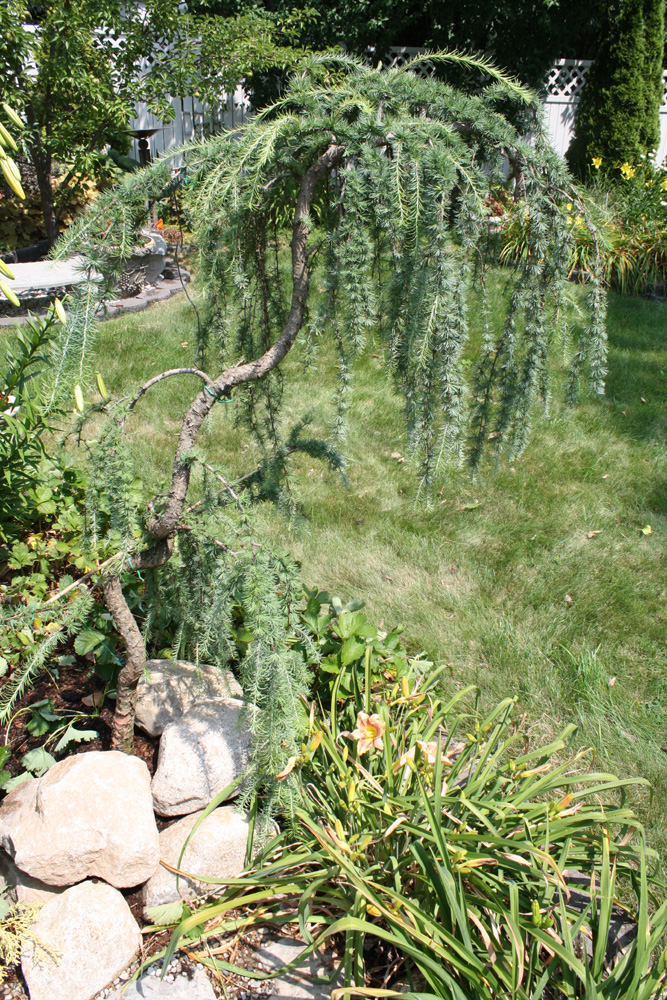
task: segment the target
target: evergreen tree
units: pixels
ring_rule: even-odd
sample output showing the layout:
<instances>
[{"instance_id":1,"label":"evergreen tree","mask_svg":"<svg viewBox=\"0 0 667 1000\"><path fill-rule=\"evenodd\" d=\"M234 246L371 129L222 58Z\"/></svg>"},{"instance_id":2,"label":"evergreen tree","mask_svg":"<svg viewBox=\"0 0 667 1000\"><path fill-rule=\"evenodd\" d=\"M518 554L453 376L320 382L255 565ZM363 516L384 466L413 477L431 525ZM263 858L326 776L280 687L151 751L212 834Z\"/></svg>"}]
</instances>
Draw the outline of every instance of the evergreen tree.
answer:
<instances>
[{"instance_id":1,"label":"evergreen tree","mask_svg":"<svg viewBox=\"0 0 667 1000\"><path fill-rule=\"evenodd\" d=\"M660 141L660 127L659 114L664 98L663 65L665 25L665 0L644 0L644 29L645 55L643 76L645 93L644 112L644 123L641 135L642 145L646 151L657 149Z\"/></svg>"},{"instance_id":2,"label":"evergreen tree","mask_svg":"<svg viewBox=\"0 0 667 1000\"><path fill-rule=\"evenodd\" d=\"M601 157L606 169L620 162L637 163L640 157L657 146L659 139L659 109L662 102L662 66L664 35L664 0L623 0L622 6L610 23L597 56L588 72L576 113L575 136L567 155L571 167L579 174L585 174L590 167L593 157Z\"/></svg>"},{"instance_id":3,"label":"evergreen tree","mask_svg":"<svg viewBox=\"0 0 667 1000\"><path fill-rule=\"evenodd\" d=\"M257 476L235 486L217 472L218 493L185 507L192 476L205 464L197 450L200 429L211 411L233 395L239 418L257 437L267 456L257 475L267 483L263 495L279 496L288 454L299 449L337 465L331 444L302 438L303 420L289 432L281 408L281 363L299 336L331 336L337 350L339 379L332 439L340 439L352 390L350 361L370 332L382 341L387 373L404 399L410 445L420 476L422 495L429 497L437 464L444 455L467 456L475 467L488 446L514 456L526 445L534 403L548 398L548 362L563 298L571 233L561 206L564 198L586 213L542 127L538 99L485 61L437 52L428 59L485 74L488 83L476 94L463 93L442 80L418 76L419 60L401 69L383 70L342 54L314 56L279 101L240 128L185 148L185 196L200 252L199 276L210 306L198 357L203 368L181 367L154 375L124 412L114 409L119 430L98 439L97 507L124 543L124 560L104 581L105 599L128 652L117 686L115 746L131 748L135 689L146 660L145 637L164 613L177 616L177 637L220 662L229 654L236 606L245 608L254 642L243 676L261 715L258 760L275 769L278 747L266 732L267 721L290 712L295 727L305 678L297 652L305 642L293 620L294 593L285 564L275 556L259 556L247 538L242 510L237 522L215 520L221 510L245 504L240 490ZM142 512L143 542L137 542L135 519L127 499L132 480L121 457L122 429L140 408L142 395L163 379L192 376L204 383L187 410L178 438L170 487ZM130 253L148 201L158 200L171 185L171 161L167 158L128 178L113 195L102 197L62 241L61 254L77 249L95 272L111 280L120 258ZM529 211L525 252L506 273L510 291L507 315L496 330L489 323L481 349L468 341L470 287L478 286L487 315L485 268L494 261L485 201L491 185L502 182L505 157L514 164ZM572 356L571 389L585 371L595 392L603 392L605 372L604 293L597 268L588 286L593 313ZM154 598L140 628L130 606L119 567L154 574ZM533 119L530 143L507 117L518 106ZM464 351L476 351L474 375L469 379ZM318 267L317 290L311 290L311 271ZM279 746L294 746L294 733Z\"/></svg>"}]
</instances>

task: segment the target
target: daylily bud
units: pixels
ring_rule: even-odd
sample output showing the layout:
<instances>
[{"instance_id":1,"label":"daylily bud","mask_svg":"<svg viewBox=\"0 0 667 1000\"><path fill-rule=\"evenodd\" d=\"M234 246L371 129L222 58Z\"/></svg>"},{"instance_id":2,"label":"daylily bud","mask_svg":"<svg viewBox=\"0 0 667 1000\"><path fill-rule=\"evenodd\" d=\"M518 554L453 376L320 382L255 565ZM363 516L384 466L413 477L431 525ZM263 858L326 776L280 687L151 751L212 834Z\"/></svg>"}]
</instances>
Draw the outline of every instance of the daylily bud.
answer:
<instances>
[{"instance_id":1,"label":"daylily bud","mask_svg":"<svg viewBox=\"0 0 667 1000\"><path fill-rule=\"evenodd\" d=\"M24 123L18 115L7 103L3 102L3 108L7 116L12 122L15 126L21 129L25 127Z\"/></svg>"},{"instance_id":2,"label":"daylily bud","mask_svg":"<svg viewBox=\"0 0 667 1000\"><path fill-rule=\"evenodd\" d=\"M66 325L67 321L67 317L64 308L62 304L58 298L56 298L53 303L54 309L57 316L62 325Z\"/></svg>"},{"instance_id":3,"label":"daylily bud","mask_svg":"<svg viewBox=\"0 0 667 1000\"><path fill-rule=\"evenodd\" d=\"M0 280L0 290L6 297L16 308L20 308L20 302L18 298L12 289L2 280Z\"/></svg>"}]
</instances>

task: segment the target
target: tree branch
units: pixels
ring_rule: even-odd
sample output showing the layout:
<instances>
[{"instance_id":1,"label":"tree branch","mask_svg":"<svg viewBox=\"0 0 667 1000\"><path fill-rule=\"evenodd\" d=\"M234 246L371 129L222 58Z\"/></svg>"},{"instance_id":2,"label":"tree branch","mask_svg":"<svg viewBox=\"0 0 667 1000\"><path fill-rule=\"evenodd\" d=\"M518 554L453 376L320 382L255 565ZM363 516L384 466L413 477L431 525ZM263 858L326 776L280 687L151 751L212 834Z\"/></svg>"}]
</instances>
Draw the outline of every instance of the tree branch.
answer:
<instances>
[{"instance_id":1,"label":"tree branch","mask_svg":"<svg viewBox=\"0 0 667 1000\"><path fill-rule=\"evenodd\" d=\"M137 394L128 406L128 410L132 410L141 397L147 392L149 388L167 378L172 376L186 374L191 374L195 375L204 381L209 387L213 385L213 380L204 372L196 368L188 367L182 367L165 371L151 378L142 386Z\"/></svg>"},{"instance_id":2,"label":"tree branch","mask_svg":"<svg viewBox=\"0 0 667 1000\"><path fill-rule=\"evenodd\" d=\"M112 748L131 753L133 748L134 723L137 685L146 664L146 649L140 630L123 594L120 578L115 575L111 575L102 582L106 605L112 615L115 626L126 646L126 661L118 676Z\"/></svg>"}]
</instances>

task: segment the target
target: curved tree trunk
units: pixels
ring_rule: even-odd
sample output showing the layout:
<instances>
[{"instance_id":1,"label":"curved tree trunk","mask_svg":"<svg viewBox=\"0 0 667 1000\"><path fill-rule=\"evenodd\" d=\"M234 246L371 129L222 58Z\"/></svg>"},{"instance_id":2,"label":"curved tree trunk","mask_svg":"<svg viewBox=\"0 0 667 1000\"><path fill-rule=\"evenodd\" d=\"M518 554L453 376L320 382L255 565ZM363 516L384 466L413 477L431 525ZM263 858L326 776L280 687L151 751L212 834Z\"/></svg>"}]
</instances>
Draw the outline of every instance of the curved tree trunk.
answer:
<instances>
[{"instance_id":1,"label":"curved tree trunk","mask_svg":"<svg viewBox=\"0 0 667 1000\"><path fill-rule=\"evenodd\" d=\"M148 532L156 543L131 561L133 567L139 569L160 566L169 558L188 490L191 464L187 457L195 446L199 430L218 398L228 396L234 387L260 379L278 366L291 348L303 324L310 283L306 243L310 231L309 214L317 183L343 158L344 146L332 144L308 169L302 178L295 208L291 245L293 290L290 310L282 331L275 342L256 360L230 367L214 380L210 380L190 405L182 424L174 460L171 487L162 514L149 520ZM106 604L113 618L115 626L125 642L127 658L118 678L112 741L112 748L133 753L134 723L137 685L146 664L146 650L141 633L124 597L119 576L110 576L103 583Z\"/></svg>"}]
</instances>

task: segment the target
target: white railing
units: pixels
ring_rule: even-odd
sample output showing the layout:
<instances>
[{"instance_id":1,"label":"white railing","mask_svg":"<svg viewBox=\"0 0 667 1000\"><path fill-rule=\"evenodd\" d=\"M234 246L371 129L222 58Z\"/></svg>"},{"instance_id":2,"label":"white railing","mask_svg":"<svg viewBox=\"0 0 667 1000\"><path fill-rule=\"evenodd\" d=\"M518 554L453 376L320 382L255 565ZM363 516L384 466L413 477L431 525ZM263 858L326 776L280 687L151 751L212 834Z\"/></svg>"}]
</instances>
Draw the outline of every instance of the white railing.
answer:
<instances>
[{"instance_id":1,"label":"white railing","mask_svg":"<svg viewBox=\"0 0 667 1000\"><path fill-rule=\"evenodd\" d=\"M129 126L135 132L153 133L145 136L151 160L190 141L242 124L250 112L250 103L246 93L240 85L232 95L224 95L220 105L216 107L203 104L195 97L173 98L170 102L174 110L174 118L169 122L164 122L149 112L144 104L138 104L136 117ZM130 156L142 163L142 138L135 138Z\"/></svg>"},{"instance_id":2,"label":"white railing","mask_svg":"<svg viewBox=\"0 0 667 1000\"><path fill-rule=\"evenodd\" d=\"M131 125L132 130L155 131L147 140L152 159L191 140L243 123L252 112L246 92L239 85L232 96L227 96L218 109L203 105L195 98L173 99L171 103L176 113L172 122L166 124L147 112L145 105L137 105L137 116ZM573 136L576 108L591 60L558 59L543 79L545 122L553 146L562 157L566 153ZM423 51L416 47L392 47L383 61L385 65L392 67L400 66ZM661 135L657 159L659 163L667 158L667 71L664 75L665 97L660 112ZM416 71L423 77L433 76L435 65L425 60ZM135 140L132 156L140 160L139 140Z\"/></svg>"}]
</instances>

